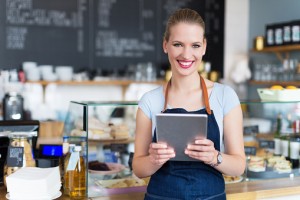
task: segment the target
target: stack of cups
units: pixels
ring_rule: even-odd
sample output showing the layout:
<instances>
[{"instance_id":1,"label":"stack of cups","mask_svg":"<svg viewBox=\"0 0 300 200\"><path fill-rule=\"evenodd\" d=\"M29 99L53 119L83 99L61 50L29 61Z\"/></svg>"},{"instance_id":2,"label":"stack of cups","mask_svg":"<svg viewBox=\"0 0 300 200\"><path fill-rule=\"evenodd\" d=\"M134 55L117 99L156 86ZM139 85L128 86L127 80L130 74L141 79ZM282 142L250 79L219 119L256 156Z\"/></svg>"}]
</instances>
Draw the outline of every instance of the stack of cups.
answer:
<instances>
[{"instance_id":1,"label":"stack of cups","mask_svg":"<svg viewBox=\"0 0 300 200\"><path fill-rule=\"evenodd\" d=\"M57 76L53 71L53 66L51 65L40 65L39 68L41 76L42 79L46 81L55 81L57 80Z\"/></svg>"},{"instance_id":2,"label":"stack of cups","mask_svg":"<svg viewBox=\"0 0 300 200\"><path fill-rule=\"evenodd\" d=\"M25 76L27 80L32 81L39 81L40 79L40 73L36 62L26 61L28 62L23 62L22 66L24 73L25 71Z\"/></svg>"}]
</instances>

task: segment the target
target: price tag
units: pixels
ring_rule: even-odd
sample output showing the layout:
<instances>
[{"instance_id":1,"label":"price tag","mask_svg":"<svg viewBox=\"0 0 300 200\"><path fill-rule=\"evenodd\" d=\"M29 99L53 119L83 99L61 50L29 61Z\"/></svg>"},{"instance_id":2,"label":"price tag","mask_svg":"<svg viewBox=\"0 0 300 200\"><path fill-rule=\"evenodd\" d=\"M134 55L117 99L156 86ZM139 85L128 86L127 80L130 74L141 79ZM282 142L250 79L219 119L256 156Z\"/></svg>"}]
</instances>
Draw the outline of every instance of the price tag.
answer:
<instances>
[{"instance_id":1,"label":"price tag","mask_svg":"<svg viewBox=\"0 0 300 200\"><path fill-rule=\"evenodd\" d=\"M259 126L257 125L253 125L255 126L246 126L243 128L244 134L245 135L251 135L259 133Z\"/></svg>"},{"instance_id":2,"label":"price tag","mask_svg":"<svg viewBox=\"0 0 300 200\"><path fill-rule=\"evenodd\" d=\"M23 160L24 148L22 147L13 147L9 146L8 148L7 155L7 166L10 167L23 167Z\"/></svg>"},{"instance_id":3,"label":"price tag","mask_svg":"<svg viewBox=\"0 0 300 200\"><path fill-rule=\"evenodd\" d=\"M245 146L244 149L246 155L256 155L256 147L249 146Z\"/></svg>"},{"instance_id":4,"label":"price tag","mask_svg":"<svg viewBox=\"0 0 300 200\"><path fill-rule=\"evenodd\" d=\"M69 160L67 168L67 171L71 171L75 170L77 164L80 158L79 152L72 152L72 153Z\"/></svg>"},{"instance_id":5,"label":"price tag","mask_svg":"<svg viewBox=\"0 0 300 200\"><path fill-rule=\"evenodd\" d=\"M274 141L268 140L259 140L259 147L262 148L270 149L274 149L275 145Z\"/></svg>"}]
</instances>

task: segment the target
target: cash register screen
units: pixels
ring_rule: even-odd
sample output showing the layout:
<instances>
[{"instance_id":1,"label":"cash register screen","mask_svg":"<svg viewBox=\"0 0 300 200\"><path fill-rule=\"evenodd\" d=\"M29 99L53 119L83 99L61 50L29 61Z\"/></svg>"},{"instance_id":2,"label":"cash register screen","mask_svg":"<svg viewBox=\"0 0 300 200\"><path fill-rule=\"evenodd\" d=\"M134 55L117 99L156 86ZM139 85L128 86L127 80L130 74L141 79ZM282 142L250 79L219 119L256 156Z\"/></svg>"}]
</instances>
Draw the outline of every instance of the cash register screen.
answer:
<instances>
[{"instance_id":1,"label":"cash register screen","mask_svg":"<svg viewBox=\"0 0 300 200\"><path fill-rule=\"evenodd\" d=\"M45 144L41 144L40 146L40 150L41 154L40 157L58 157L62 156L63 152L62 151L62 145L56 145L48 144L50 145Z\"/></svg>"}]
</instances>

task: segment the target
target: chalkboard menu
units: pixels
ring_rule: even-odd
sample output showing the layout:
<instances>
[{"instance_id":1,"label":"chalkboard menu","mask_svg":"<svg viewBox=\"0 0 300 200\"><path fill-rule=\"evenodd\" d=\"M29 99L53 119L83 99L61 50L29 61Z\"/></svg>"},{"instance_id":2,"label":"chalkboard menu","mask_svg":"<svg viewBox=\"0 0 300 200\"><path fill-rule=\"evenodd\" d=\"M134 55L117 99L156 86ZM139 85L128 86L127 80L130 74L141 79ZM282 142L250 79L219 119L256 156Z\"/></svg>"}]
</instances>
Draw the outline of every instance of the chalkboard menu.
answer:
<instances>
[{"instance_id":1,"label":"chalkboard menu","mask_svg":"<svg viewBox=\"0 0 300 200\"><path fill-rule=\"evenodd\" d=\"M211 61L213 69L223 72L224 30L224 0L104 0L1 0L0 5L0 68L15 68L25 61L35 61L39 64L64 65L71 65L77 69L81 68L98 69L123 69L130 64L135 64L139 62L152 62L159 68L168 68L167 56L162 52L162 38L168 16L176 9L186 7L197 10L205 20L208 43L207 52L204 58L205 61Z\"/></svg>"},{"instance_id":2,"label":"chalkboard menu","mask_svg":"<svg viewBox=\"0 0 300 200\"><path fill-rule=\"evenodd\" d=\"M88 7L87 0L3 0L1 1L0 22L1 29L0 36L0 68L15 68L24 61L35 61L40 64L64 65L81 66L88 66L88 57L89 53L88 40L89 23L88 18Z\"/></svg>"}]
</instances>

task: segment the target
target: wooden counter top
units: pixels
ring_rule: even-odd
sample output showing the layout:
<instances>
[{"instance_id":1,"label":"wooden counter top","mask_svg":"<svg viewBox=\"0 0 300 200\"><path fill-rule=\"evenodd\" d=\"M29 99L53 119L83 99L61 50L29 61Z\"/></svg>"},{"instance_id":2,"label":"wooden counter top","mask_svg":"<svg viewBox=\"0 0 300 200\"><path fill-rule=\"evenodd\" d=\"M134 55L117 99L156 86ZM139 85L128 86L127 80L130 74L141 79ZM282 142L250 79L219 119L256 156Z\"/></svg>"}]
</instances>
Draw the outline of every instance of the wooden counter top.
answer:
<instances>
[{"instance_id":1,"label":"wooden counter top","mask_svg":"<svg viewBox=\"0 0 300 200\"><path fill-rule=\"evenodd\" d=\"M296 177L292 179L288 178L274 179L255 181L237 183L231 184L227 184L226 187L227 196L227 200L252 200L256 199L277 197L291 195L300 195L300 177ZM88 198L91 200L143 200L144 196L144 193L130 193L132 194L113 195L115 196L106 197ZM5 200L6 189L2 184L0 187L0 200ZM62 196L56 200L70 200L70 198L66 196L62 195Z\"/></svg>"}]
</instances>

